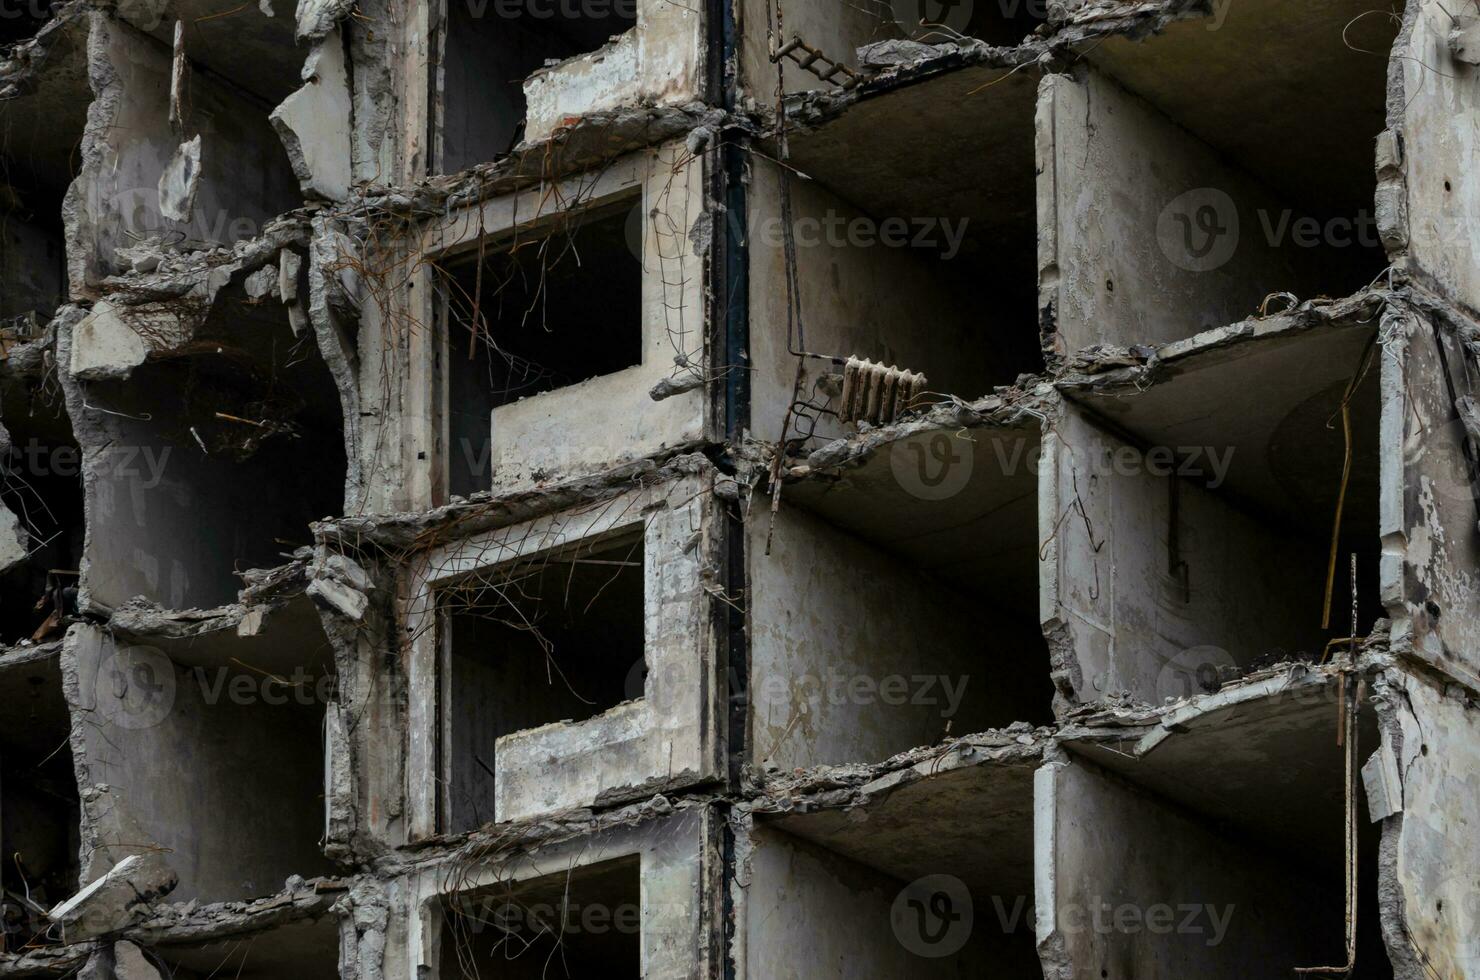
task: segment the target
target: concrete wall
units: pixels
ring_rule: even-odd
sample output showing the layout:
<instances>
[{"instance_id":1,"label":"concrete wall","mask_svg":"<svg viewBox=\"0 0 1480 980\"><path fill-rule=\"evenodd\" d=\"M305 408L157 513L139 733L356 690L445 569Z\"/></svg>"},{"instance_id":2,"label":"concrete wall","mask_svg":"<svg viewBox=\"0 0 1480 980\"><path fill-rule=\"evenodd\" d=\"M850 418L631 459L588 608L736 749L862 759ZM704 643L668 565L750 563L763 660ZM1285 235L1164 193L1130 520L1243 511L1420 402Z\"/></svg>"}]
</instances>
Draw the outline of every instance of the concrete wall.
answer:
<instances>
[{"instance_id":1,"label":"concrete wall","mask_svg":"<svg viewBox=\"0 0 1480 980\"><path fill-rule=\"evenodd\" d=\"M751 598L750 706L752 755L757 764L789 768L885 759L896 752L937 741L949 726L953 734L965 734L1039 715L1043 706L1028 700L1042 696L1042 638L1026 621L1020 630L976 600L933 584L911 567L784 502L777 515L771 554L765 554L768 519L748 521Z\"/></svg>"},{"instance_id":2,"label":"concrete wall","mask_svg":"<svg viewBox=\"0 0 1480 980\"><path fill-rule=\"evenodd\" d=\"M1382 360L1381 471L1381 528L1384 544L1381 584L1383 602L1393 621L1394 646L1474 686L1480 686L1480 579L1475 570L1480 559L1480 532L1476 523L1476 489L1467 468L1465 453L1467 434L1454 397L1470 393L1468 353L1446 323L1415 311L1391 310L1384 318L1386 342Z\"/></svg>"},{"instance_id":3,"label":"concrete wall","mask_svg":"<svg viewBox=\"0 0 1480 980\"><path fill-rule=\"evenodd\" d=\"M682 105L699 97L703 78L703 8L680 0L636 0L637 25L598 50L533 73L523 84L527 106L525 140L544 140L571 118L633 104Z\"/></svg>"},{"instance_id":4,"label":"concrete wall","mask_svg":"<svg viewBox=\"0 0 1480 980\"><path fill-rule=\"evenodd\" d=\"M642 249L642 364L497 407L492 414L492 478L495 491L511 490L595 471L664 449L693 442L702 435L704 400L702 389L690 390L656 402L647 393L661 379L691 377L704 363L703 262L687 235L703 214L703 165L696 159L679 166L682 143L615 161L597 177L563 183L558 194L548 189L500 197L475 210L467 210L429 228L423 245L432 253L465 254L476 246L479 234L502 237L517 227L525 238L558 228L566 210L610 206L640 210L630 226ZM361 363L380 358L381 352L363 345L376 335L362 333ZM674 362L681 355L695 367L679 369ZM423 307L423 322L432 322L431 305Z\"/></svg>"},{"instance_id":5,"label":"concrete wall","mask_svg":"<svg viewBox=\"0 0 1480 980\"><path fill-rule=\"evenodd\" d=\"M1394 234L1407 238L1388 240L1390 254L1406 254L1417 273L1473 312L1480 309L1480 268L1475 243L1480 240L1480 179L1471 163L1480 152L1480 87L1476 83L1480 53L1473 12L1467 10L1458 18L1439 0L1413 0L1405 6L1403 31L1394 47L1389 70L1388 124L1401 149L1401 159L1393 161L1390 153L1378 163L1394 162L1402 175L1400 187L1379 188L1379 218L1387 217ZM1451 31L1458 35L1459 53L1450 42Z\"/></svg>"},{"instance_id":6,"label":"concrete wall","mask_svg":"<svg viewBox=\"0 0 1480 980\"><path fill-rule=\"evenodd\" d=\"M1044 630L1066 646L1067 668L1076 698L1089 701L1124 691L1151 703L1194 692L1166 689L1201 664L1246 664L1276 648L1291 651L1323 642L1318 631L1325 566L1325 550L1238 509L1232 502L1187 480L1177 480L1177 557L1186 564L1185 579L1170 566L1172 478L1153 474L1144 466L1119 466L1114 460L1128 447L1073 404L1069 402L1045 439L1040 479L1040 538L1045 542L1040 569L1040 608Z\"/></svg>"},{"instance_id":7,"label":"concrete wall","mask_svg":"<svg viewBox=\"0 0 1480 980\"><path fill-rule=\"evenodd\" d=\"M796 231L797 280L806 351L833 356L859 355L926 374L929 390L974 399L1013 379L1002 377L992 338L1025 326L995 312L988 296L962 296L942 273L949 262L924 249L848 243L847 223L863 215L854 206L812 182L782 176L776 165L757 159L748 195L752 388L751 424L756 437L776 441L793 392L798 359L788 352L786 269L779 181L790 182L792 226ZM817 377L843 370L830 362L807 358L803 363L802 397L811 397ZM823 415L816 430L822 438L840 436L850 429Z\"/></svg>"},{"instance_id":8,"label":"concrete wall","mask_svg":"<svg viewBox=\"0 0 1480 980\"><path fill-rule=\"evenodd\" d=\"M105 783L150 841L165 849L164 860L181 878L170 900L228 901L278 892L288 875L326 873L329 867L318 846L323 827L322 705L270 704L261 698L260 676L249 674L248 696L233 695L230 678L211 669L201 676L172 662L154 647L123 645L95 626L77 625L68 633L62 663L73 720L72 738L80 784L85 788ZM123 855L109 852L102 870Z\"/></svg>"},{"instance_id":9,"label":"concrete wall","mask_svg":"<svg viewBox=\"0 0 1480 980\"><path fill-rule=\"evenodd\" d=\"M908 884L775 829L757 825L750 831L738 893L742 926L737 936L739 976L755 980L810 980L815 977L842 980L893 980L900 977L954 978L978 975L1023 980L1042 976L1022 936L1002 936L988 895L973 895L964 946L947 955L920 955L926 944L910 949L913 912L896 900ZM1011 910L1016 900L1007 898L1004 906ZM954 944L954 937L948 934L941 942Z\"/></svg>"},{"instance_id":10,"label":"concrete wall","mask_svg":"<svg viewBox=\"0 0 1480 980\"><path fill-rule=\"evenodd\" d=\"M1308 868L1188 816L1084 761L1073 759L1039 769L1035 787L1036 930L1045 976L1058 978L1129 977L1198 977L1213 980L1284 976L1297 966L1322 965L1342 958L1340 877L1328 878L1335 887L1321 892ZM1310 918L1312 909L1330 909L1329 928L1321 929Z\"/></svg>"},{"instance_id":11,"label":"concrete wall","mask_svg":"<svg viewBox=\"0 0 1480 980\"><path fill-rule=\"evenodd\" d=\"M339 425L323 425L300 412L297 435L267 438L245 460L226 450L208 454L190 427L216 423L209 411L214 389L262 391L269 366L286 387L293 387L279 353L275 364L254 363L264 374L247 377L239 361L218 351L159 358L136 369L128 379L67 383L68 410L82 446L87 532L82 585L90 600L112 609L138 595L170 608L210 607L235 602L242 583L236 571L282 565L285 542L312 543L307 523L337 509L343 470L337 469L335 445L342 437ZM236 343L251 344L250 351L273 343L269 324L258 321L228 344L236 358L244 355ZM72 367L73 331L62 330L58 359ZM183 396L193 376L204 392L193 405ZM222 330L247 322L239 312L225 315ZM148 331L153 323L145 316L121 331ZM301 356L299 371L308 368L312 358ZM87 343L85 332L79 327L77 343ZM283 323L279 343L290 337Z\"/></svg>"},{"instance_id":12,"label":"concrete wall","mask_svg":"<svg viewBox=\"0 0 1480 980\"><path fill-rule=\"evenodd\" d=\"M642 882L640 912L642 977L648 980L680 980L713 975L719 969L713 944L716 937L706 926L708 896L705 890L713 881L716 859L713 817L706 809L690 808L663 819L610 829L598 829L576 840L546 846L533 853L464 864L458 867L431 865L405 879L409 914L405 935L387 945L384 980L456 980L438 971L442 953L444 915L440 908L442 895L489 896L496 910L509 886L548 876L563 879L571 870L637 855ZM551 966L547 976L564 975L557 965ZM572 892L570 902L581 903L580 894ZM482 963L484 976L494 975Z\"/></svg>"},{"instance_id":13,"label":"concrete wall","mask_svg":"<svg viewBox=\"0 0 1480 980\"><path fill-rule=\"evenodd\" d=\"M1480 836L1474 832L1474 806L1480 791L1480 712L1455 689L1447 693L1428 679L1389 670L1377 687L1384 748L1396 758L1402 812L1385 819L1379 866L1382 925L1396 980L1415 980L1436 975L1464 980L1480 976Z\"/></svg>"},{"instance_id":14,"label":"concrete wall","mask_svg":"<svg viewBox=\"0 0 1480 980\"><path fill-rule=\"evenodd\" d=\"M169 124L171 51L157 40L108 15L94 13L88 54L95 97L83 146L83 167L72 193L77 212L69 229L69 270L73 295L90 296L101 279L124 268L114 251L149 236L165 236L179 242L228 245L240 239L258 235L267 220L301 203L302 195L281 143L268 122L269 106L264 107L198 71L190 75L185 133L201 137L200 168L192 217L175 222L161 213L160 179L182 141Z\"/></svg>"},{"instance_id":15,"label":"concrete wall","mask_svg":"<svg viewBox=\"0 0 1480 980\"><path fill-rule=\"evenodd\" d=\"M788 6L784 12L784 32L778 43L784 43L797 35L835 61L857 67L856 48L870 42L900 35L900 31L893 23L891 5L832 5L815 3ZM767 35L767 10L763 0L747 0L738 4L740 80L747 93L759 103L769 107L775 102L778 66L770 62ZM827 83L785 60L785 89L787 93L827 88ZM904 11L914 5L902 2L897 8Z\"/></svg>"},{"instance_id":16,"label":"concrete wall","mask_svg":"<svg viewBox=\"0 0 1480 980\"><path fill-rule=\"evenodd\" d=\"M1097 343L1123 345L1163 343L1246 318L1270 292L1289 291L1303 298L1322 293L1321 250L1271 245L1264 227L1277 227L1285 206L1253 178L1223 161L1210 147L1095 70L1084 66L1071 75L1047 75L1041 83L1037 116L1040 304L1055 333L1046 339L1061 357Z\"/></svg>"},{"instance_id":17,"label":"concrete wall","mask_svg":"<svg viewBox=\"0 0 1480 980\"><path fill-rule=\"evenodd\" d=\"M405 624L410 637L411 737L408 784L413 837L432 833L437 788L436 738L453 745L445 728L438 734L434 687L439 655L437 633L428 620L435 615L436 590L478 571L601 535L640 530L644 537L644 621L647 676L640 699L625 702L582 722L550 724L499 738L495 754L496 820L506 821L594 802L600 796L641 794L660 784L692 782L712 777L718 768L716 685L708 606L701 576L718 532L705 483L694 477L649 490L636 490L613 501L515 525L448 545L420 557L406 583Z\"/></svg>"}]
</instances>

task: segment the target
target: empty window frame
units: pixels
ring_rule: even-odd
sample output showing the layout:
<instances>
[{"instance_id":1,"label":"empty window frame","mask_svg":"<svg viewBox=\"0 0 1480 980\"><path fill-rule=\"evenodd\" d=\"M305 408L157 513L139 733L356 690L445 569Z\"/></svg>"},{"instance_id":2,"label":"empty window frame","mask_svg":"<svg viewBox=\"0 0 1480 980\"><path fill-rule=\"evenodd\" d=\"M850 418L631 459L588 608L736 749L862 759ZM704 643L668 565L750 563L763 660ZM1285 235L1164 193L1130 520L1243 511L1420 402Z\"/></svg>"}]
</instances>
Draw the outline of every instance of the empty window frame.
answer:
<instances>
[{"instance_id":1,"label":"empty window frame","mask_svg":"<svg viewBox=\"0 0 1480 980\"><path fill-rule=\"evenodd\" d=\"M496 747L501 736L557 722L586 720L622 702L642 696L645 676L644 543L640 527L615 536L599 538L501 565L439 590L445 669L441 703L447 788L444 806L447 826L454 832L468 831L494 819Z\"/></svg>"},{"instance_id":2,"label":"empty window frame","mask_svg":"<svg viewBox=\"0 0 1480 980\"><path fill-rule=\"evenodd\" d=\"M636 26L636 0L444 0L439 64L434 67L438 118L433 172L455 173L506 154L523 137L526 108L524 78L552 61L560 61L601 48L610 38Z\"/></svg>"},{"instance_id":3,"label":"empty window frame","mask_svg":"<svg viewBox=\"0 0 1480 980\"><path fill-rule=\"evenodd\" d=\"M642 276L640 222L634 222L632 200L613 207L574 215L555 229L513 238L449 264L440 279L440 313L446 336L447 459L449 492L464 496L491 486L491 414L501 405L642 363Z\"/></svg>"}]
</instances>

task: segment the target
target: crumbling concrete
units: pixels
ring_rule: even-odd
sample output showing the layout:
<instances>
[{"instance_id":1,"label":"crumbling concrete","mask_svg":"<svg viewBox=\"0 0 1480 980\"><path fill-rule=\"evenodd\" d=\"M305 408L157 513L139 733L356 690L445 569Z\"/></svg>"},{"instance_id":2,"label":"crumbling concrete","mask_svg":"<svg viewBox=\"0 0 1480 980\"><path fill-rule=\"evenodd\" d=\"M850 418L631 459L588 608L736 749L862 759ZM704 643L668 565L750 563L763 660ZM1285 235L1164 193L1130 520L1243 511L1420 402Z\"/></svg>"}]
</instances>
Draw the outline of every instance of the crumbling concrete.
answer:
<instances>
[{"instance_id":1,"label":"crumbling concrete","mask_svg":"<svg viewBox=\"0 0 1480 980\"><path fill-rule=\"evenodd\" d=\"M0 455L0 717L1 977L437 980L456 976L1241 977L1356 960L1357 976L1477 978L1475 706L1480 694L1480 433L1472 379L1480 360L1473 177L1475 17L1418 0L1393 17L1341 0L1294 14L1287 4L1098 0L925 9L648 1L609 5L264 3L70 0L0 49ZM907 397L843 409L846 365L862 359L928 378Z\"/></svg>"}]
</instances>

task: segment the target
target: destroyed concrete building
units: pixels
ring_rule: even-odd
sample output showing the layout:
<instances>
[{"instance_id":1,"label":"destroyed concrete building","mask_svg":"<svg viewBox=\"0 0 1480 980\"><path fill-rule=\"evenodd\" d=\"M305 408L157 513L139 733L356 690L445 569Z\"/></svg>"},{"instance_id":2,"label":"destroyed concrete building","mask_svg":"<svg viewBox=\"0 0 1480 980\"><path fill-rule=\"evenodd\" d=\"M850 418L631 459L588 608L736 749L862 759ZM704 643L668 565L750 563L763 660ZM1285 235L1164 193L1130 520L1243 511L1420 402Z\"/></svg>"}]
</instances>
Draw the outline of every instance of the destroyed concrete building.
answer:
<instances>
[{"instance_id":1,"label":"destroyed concrete building","mask_svg":"<svg viewBox=\"0 0 1480 980\"><path fill-rule=\"evenodd\" d=\"M1480 978L1480 262L1480 13L1465 4L1150 0L895 0L427 0L70 0L0 8L0 415L6 464L0 496L0 977L448 980L458 978L1275 977Z\"/></svg>"}]
</instances>

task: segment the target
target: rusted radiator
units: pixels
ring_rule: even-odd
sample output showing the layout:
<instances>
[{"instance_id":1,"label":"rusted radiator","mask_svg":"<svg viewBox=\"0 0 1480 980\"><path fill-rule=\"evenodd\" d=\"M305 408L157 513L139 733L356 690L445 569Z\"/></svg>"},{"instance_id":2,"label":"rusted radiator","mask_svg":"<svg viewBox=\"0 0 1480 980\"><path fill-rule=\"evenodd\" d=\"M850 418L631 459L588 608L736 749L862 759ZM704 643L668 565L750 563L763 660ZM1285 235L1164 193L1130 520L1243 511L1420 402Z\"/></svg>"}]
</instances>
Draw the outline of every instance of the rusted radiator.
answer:
<instances>
[{"instance_id":1,"label":"rusted radiator","mask_svg":"<svg viewBox=\"0 0 1480 980\"><path fill-rule=\"evenodd\" d=\"M882 425L894 421L901 413L914 406L914 400L925 390L926 378L923 374L850 356L844 364L843 383L839 416L845 422L868 422Z\"/></svg>"}]
</instances>

